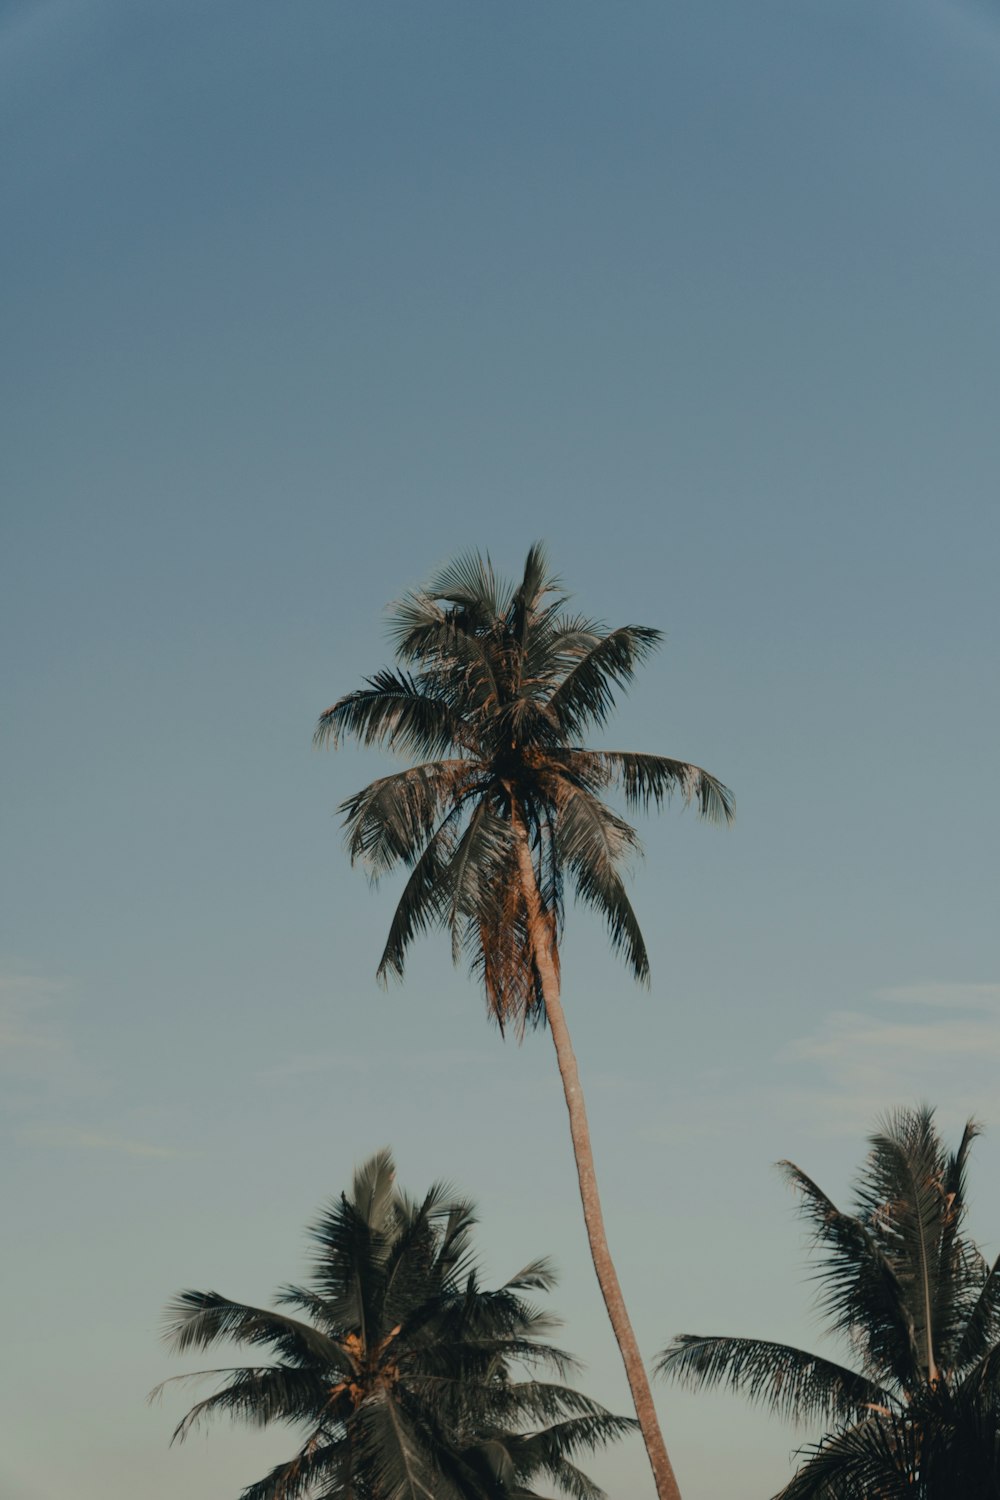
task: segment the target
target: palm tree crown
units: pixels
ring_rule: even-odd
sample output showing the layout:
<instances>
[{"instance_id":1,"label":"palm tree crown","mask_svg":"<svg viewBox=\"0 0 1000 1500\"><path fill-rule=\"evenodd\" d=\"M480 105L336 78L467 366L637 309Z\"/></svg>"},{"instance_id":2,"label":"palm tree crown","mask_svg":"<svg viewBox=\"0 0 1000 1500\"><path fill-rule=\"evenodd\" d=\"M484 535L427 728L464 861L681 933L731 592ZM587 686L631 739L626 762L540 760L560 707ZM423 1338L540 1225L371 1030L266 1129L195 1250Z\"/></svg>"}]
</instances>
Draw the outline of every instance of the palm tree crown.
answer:
<instances>
[{"instance_id":1,"label":"palm tree crown","mask_svg":"<svg viewBox=\"0 0 1000 1500\"><path fill-rule=\"evenodd\" d=\"M615 696L661 639L660 631L631 624L609 631L569 610L539 546L534 545L516 587L496 577L489 560L472 553L449 565L427 589L411 593L391 607L398 668L382 670L320 715L315 741L336 744L346 735L419 758L417 764L376 781L343 803L351 859L365 862L374 880L401 863L411 872L396 910L378 969L379 977L401 976L408 947L418 933L438 924L451 930L455 959L465 954L484 983L490 1011L499 1024L519 1027L544 1020L545 1010L537 957L528 936L532 910L518 861L523 834L530 843L537 892L555 951L562 928L566 878L580 899L604 914L613 944L641 982L650 973L646 947L622 880L622 865L639 847L635 829L601 799L606 790L618 787L631 807L646 808L678 791L711 820L732 819L732 797L723 784L695 765L654 755L582 748L580 735L607 720Z\"/></svg>"},{"instance_id":2,"label":"palm tree crown","mask_svg":"<svg viewBox=\"0 0 1000 1500\"><path fill-rule=\"evenodd\" d=\"M779 1165L799 1195L819 1253L820 1302L831 1333L849 1343L857 1370L795 1348L751 1338L681 1335L661 1354L658 1371L695 1389L724 1384L788 1418L835 1424L821 1442L802 1453L806 1460L777 1500L997 1500L1000 1495L1000 1257L991 1267L964 1232L966 1163L978 1127L970 1120L955 1153L947 1153L928 1108L891 1113L874 1136L857 1188L853 1214L842 1212L809 1177L789 1161Z\"/></svg>"},{"instance_id":3,"label":"palm tree crown","mask_svg":"<svg viewBox=\"0 0 1000 1500\"><path fill-rule=\"evenodd\" d=\"M572 1461L574 1455L617 1438L632 1426L565 1385L534 1378L515 1379L516 1368L547 1367L564 1374L575 1362L545 1340L556 1322L525 1299L524 1292L549 1289L554 1278L546 1261L535 1261L494 1292L480 1288L471 1242L473 1206L437 1185L418 1204L396 1189L391 1155L383 1150L356 1172L351 1193L331 1202L311 1230L315 1253L309 1285L285 1287L277 1301L292 1312L259 1309L210 1292L185 1291L169 1306L166 1336L177 1353L230 1342L271 1351L272 1362L208 1373L225 1377L221 1388L191 1408L174 1433L182 1439L202 1418L222 1413L259 1425L286 1423L304 1434L293 1458L244 1490L242 1500L475 1500L532 1500L534 1479L547 1479L577 1500L598 1500L602 1493Z\"/></svg>"}]
</instances>

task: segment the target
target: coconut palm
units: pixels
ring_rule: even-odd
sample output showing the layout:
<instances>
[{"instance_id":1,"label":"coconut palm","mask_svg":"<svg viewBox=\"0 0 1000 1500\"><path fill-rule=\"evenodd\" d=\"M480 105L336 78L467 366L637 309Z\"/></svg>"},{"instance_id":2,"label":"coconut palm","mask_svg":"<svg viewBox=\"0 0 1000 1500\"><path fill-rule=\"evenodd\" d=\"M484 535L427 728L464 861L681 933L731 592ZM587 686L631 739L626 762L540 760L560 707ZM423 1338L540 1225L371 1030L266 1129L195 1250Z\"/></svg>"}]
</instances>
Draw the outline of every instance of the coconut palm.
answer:
<instances>
[{"instance_id":1,"label":"coconut palm","mask_svg":"<svg viewBox=\"0 0 1000 1500\"><path fill-rule=\"evenodd\" d=\"M610 631L569 610L538 545L530 548L520 583L505 583L479 554L465 555L444 569L428 588L406 595L390 611L397 661L333 704L319 719L315 740L335 745L347 736L412 757L415 764L375 781L342 804L351 859L366 865L374 881L401 863L410 871L391 924L377 974L401 977L408 948L417 935L437 925L450 930L455 960L465 956L484 985L489 1013L503 1031L547 1023L553 1037L566 1100L583 1208L594 1266L622 1356L660 1500L678 1500L679 1493L655 1413L651 1390L607 1245L582 1088L560 995L560 949L566 883L607 921L612 946L641 982L650 974L645 943L623 882L622 868L639 848L636 831L602 796L618 789L628 806L646 809L678 792L711 821L732 819L732 795L714 777L692 764L655 755L584 747L580 737L605 723L615 699L662 637L655 629L630 624Z\"/></svg>"},{"instance_id":2,"label":"coconut palm","mask_svg":"<svg viewBox=\"0 0 1000 1500\"><path fill-rule=\"evenodd\" d=\"M681 1335L659 1356L659 1372L693 1389L726 1385L781 1416L798 1421L822 1421L832 1426L820 1442L799 1452L804 1462L777 1500L1000 1500L1000 1258L991 1266L964 1232L966 1164L978 1127L970 1120L954 1154L947 1153L927 1107L891 1113L872 1136L850 1214L841 1211L811 1179L789 1161L778 1164L800 1197L803 1214L813 1230L822 1308L831 1334L848 1343L856 1369L793 1347L752 1338Z\"/></svg>"},{"instance_id":3,"label":"coconut palm","mask_svg":"<svg viewBox=\"0 0 1000 1500\"><path fill-rule=\"evenodd\" d=\"M248 1306L213 1292L183 1291L169 1307L166 1338L177 1353L229 1343L270 1351L271 1362L203 1373L222 1377L221 1387L190 1409L173 1434L182 1440L202 1419L223 1413L259 1426L284 1422L302 1435L294 1456L242 1491L245 1500L530 1500L538 1478L581 1500L599 1500L603 1493L573 1462L574 1455L613 1440L633 1426L565 1385L536 1378L516 1379L517 1367L567 1373L575 1361L545 1340L557 1321L527 1301L523 1293L551 1288L553 1276L547 1262L538 1260L493 1292L480 1287L471 1241L474 1208L438 1184L418 1204L396 1189L391 1155L382 1150L356 1172L351 1193L331 1202L310 1230L315 1253L308 1285L285 1287L276 1299L285 1312Z\"/></svg>"}]
</instances>

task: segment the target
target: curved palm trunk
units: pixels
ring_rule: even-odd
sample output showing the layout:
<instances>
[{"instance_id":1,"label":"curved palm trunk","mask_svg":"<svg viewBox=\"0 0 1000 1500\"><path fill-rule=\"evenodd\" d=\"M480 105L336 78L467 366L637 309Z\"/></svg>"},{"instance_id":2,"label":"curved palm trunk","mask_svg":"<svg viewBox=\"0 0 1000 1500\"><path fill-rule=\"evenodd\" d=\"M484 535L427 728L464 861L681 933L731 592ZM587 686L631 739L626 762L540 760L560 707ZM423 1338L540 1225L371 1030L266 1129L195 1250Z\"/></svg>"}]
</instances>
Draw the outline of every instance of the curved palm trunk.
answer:
<instances>
[{"instance_id":1,"label":"curved palm trunk","mask_svg":"<svg viewBox=\"0 0 1000 1500\"><path fill-rule=\"evenodd\" d=\"M560 997L560 984L551 925L544 912L526 835L519 840L518 859L526 903L533 954L542 986L546 1015L555 1047L568 1112L582 1206L593 1263L612 1328L620 1350L638 1421L653 1473L659 1500L682 1500L656 1414L651 1389L609 1249L598 1190L584 1097L575 1056Z\"/></svg>"}]
</instances>

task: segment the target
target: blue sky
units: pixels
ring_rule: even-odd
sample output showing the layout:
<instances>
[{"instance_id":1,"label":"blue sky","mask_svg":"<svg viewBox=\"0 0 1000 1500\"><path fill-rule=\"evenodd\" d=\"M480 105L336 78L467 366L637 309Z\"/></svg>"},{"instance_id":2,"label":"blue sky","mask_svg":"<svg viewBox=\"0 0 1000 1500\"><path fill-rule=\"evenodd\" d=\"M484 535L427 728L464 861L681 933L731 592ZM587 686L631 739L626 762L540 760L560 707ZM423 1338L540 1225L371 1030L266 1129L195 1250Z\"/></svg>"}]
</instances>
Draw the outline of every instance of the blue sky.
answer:
<instances>
[{"instance_id":1,"label":"blue sky","mask_svg":"<svg viewBox=\"0 0 1000 1500\"><path fill-rule=\"evenodd\" d=\"M501 1043L442 939L417 949L405 988L380 993L372 975L392 903L346 866L334 808L385 764L375 755L310 749L317 712L387 659L383 605L471 545L513 572L539 536L584 611L664 628L667 639L604 740L695 759L735 788L739 822L725 834L676 809L647 825L633 892L655 971L649 993L633 989L588 917L570 912L563 973L620 1271L646 1353L682 1330L818 1340L793 1208L769 1163L786 1155L843 1196L878 1110L928 1098L950 1132L973 1110L992 1128L975 1149L972 1228L987 1248L1000 1244L1000 972L996 952L996 601L1000 26L994 6L969 0L452 3L10 0L0 7L0 150L4 180L2 400L5 849L0 985L5 1266L18 1294L7 1315L0 1484L10 1500L234 1497L288 1442L225 1428L169 1452L182 1394L147 1409L146 1390L181 1367L156 1342L161 1305L182 1285L262 1300L302 1269L304 1223L364 1155L391 1143L408 1187L451 1177L481 1203L483 1253L497 1278L542 1252L558 1261L566 1344L588 1361L587 1390L621 1410L628 1401L584 1247L557 1077L547 1037ZM773 1494L802 1438L727 1399L660 1391L658 1400L686 1500ZM613 1497L653 1494L635 1444L592 1465Z\"/></svg>"}]
</instances>

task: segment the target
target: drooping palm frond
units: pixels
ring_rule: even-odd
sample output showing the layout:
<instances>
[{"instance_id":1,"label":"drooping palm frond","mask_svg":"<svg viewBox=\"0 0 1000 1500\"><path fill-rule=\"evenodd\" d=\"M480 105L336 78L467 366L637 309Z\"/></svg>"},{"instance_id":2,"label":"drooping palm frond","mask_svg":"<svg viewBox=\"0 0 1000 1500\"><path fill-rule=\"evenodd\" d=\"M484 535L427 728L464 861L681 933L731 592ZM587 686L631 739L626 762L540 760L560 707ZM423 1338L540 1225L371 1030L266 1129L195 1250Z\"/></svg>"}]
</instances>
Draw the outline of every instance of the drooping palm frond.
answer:
<instances>
[{"instance_id":1,"label":"drooping palm frond","mask_svg":"<svg viewBox=\"0 0 1000 1500\"><path fill-rule=\"evenodd\" d=\"M593 751L607 772L608 783L620 786L629 805L648 811L651 802L659 808L675 794L679 794L685 802L695 801L702 816L708 821L721 824L731 824L736 816L733 796L729 789L703 769L690 763L659 756L618 751Z\"/></svg>"},{"instance_id":2,"label":"drooping palm frond","mask_svg":"<svg viewBox=\"0 0 1000 1500\"><path fill-rule=\"evenodd\" d=\"M628 625L604 634L566 675L548 700L548 710L565 736L574 737L587 727L600 726L606 721L615 704L615 689L628 687L639 667L662 640L662 632L648 627Z\"/></svg>"},{"instance_id":3,"label":"drooping palm frond","mask_svg":"<svg viewBox=\"0 0 1000 1500\"><path fill-rule=\"evenodd\" d=\"M746 1396L751 1402L768 1407L775 1415L796 1422L817 1419L828 1421L855 1419L871 1408L888 1408L894 1399L890 1391L834 1362L787 1345L755 1339L718 1336L680 1335L659 1357L655 1371L693 1390L725 1386Z\"/></svg>"},{"instance_id":4,"label":"drooping palm frond","mask_svg":"<svg viewBox=\"0 0 1000 1500\"><path fill-rule=\"evenodd\" d=\"M461 742L459 725L452 707L445 699L428 691L429 685L401 672L383 669L367 680L366 687L345 695L320 716L314 736L315 744L337 746L346 735L354 736L367 746L382 745L391 750L417 753L429 759L440 756Z\"/></svg>"},{"instance_id":5,"label":"drooping palm frond","mask_svg":"<svg viewBox=\"0 0 1000 1500\"><path fill-rule=\"evenodd\" d=\"M398 864L414 865L443 817L466 799L470 785L469 764L457 758L420 764L373 782L341 803L351 862L364 862L374 882Z\"/></svg>"},{"instance_id":6,"label":"drooping palm frond","mask_svg":"<svg viewBox=\"0 0 1000 1500\"><path fill-rule=\"evenodd\" d=\"M277 1422L294 1423L309 1421L328 1399L330 1391L314 1369L301 1369L284 1365L264 1367L238 1367L228 1371L204 1372L216 1376L224 1374L232 1377L230 1383L195 1404L175 1427L171 1442L182 1441L203 1421L211 1416L224 1415L262 1428ZM151 1393L151 1400L159 1397L169 1382L165 1382ZM343 1361L343 1373L349 1375L352 1369L346 1355ZM331 1409L329 1416L331 1422L336 1421L336 1414Z\"/></svg>"},{"instance_id":7,"label":"drooping palm frond","mask_svg":"<svg viewBox=\"0 0 1000 1500\"><path fill-rule=\"evenodd\" d=\"M643 984L649 981L649 962L644 940L619 871L624 860L640 848L635 831L592 794L569 784L560 788L557 845L562 861L569 871L579 898L605 917L613 952L623 956L634 977Z\"/></svg>"},{"instance_id":8,"label":"drooping palm frond","mask_svg":"<svg viewBox=\"0 0 1000 1500\"><path fill-rule=\"evenodd\" d=\"M517 1379L517 1370L536 1367L564 1378L575 1362L547 1338L556 1321L524 1295L552 1286L551 1266L534 1260L495 1290L480 1287L472 1243L475 1208L445 1183L435 1184L417 1201L398 1188L392 1156L384 1149L358 1168L349 1191L328 1203L312 1226L311 1277L306 1287L285 1287L279 1300L308 1314L310 1322L231 1301L214 1293L185 1292L170 1306L167 1336L175 1350L203 1349L220 1342L271 1347L279 1362L204 1372L222 1383L183 1416L173 1435L182 1440L203 1420L222 1415L260 1427L281 1422L301 1434L295 1455L245 1490L243 1500L484 1500L525 1500L532 1475L546 1473L574 1493L576 1468L561 1474L560 1463L613 1439L629 1426L578 1392L555 1381Z\"/></svg>"},{"instance_id":9,"label":"drooping palm frond","mask_svg":"<svg viewBox=\"0 0 1000 1500\"><path fill-rule=\"evenodd\" d=\"M207 1349L220 1342L228 1340L248 1345L269 1347L286 1359L302 1365L317 1359L337 1362L340 1356L336 1345L322 1332L313 1326L273 1311L230 1301L217 1293L188 1290L181 1293L168 1305L163 1337L174 1352L183 1353L193 1349Z\"/></svg>"}]
</instances>

